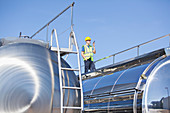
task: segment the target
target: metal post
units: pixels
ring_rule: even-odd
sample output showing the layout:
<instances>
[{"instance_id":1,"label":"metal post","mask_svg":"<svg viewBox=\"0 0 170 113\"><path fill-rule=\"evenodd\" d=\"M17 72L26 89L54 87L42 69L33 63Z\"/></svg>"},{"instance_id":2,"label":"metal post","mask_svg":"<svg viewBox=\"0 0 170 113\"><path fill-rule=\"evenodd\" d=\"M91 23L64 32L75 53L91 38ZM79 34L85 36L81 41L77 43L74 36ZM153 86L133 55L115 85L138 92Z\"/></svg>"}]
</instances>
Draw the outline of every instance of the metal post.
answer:
<instances>
[{"instance_id":1,"label":"metal post","mask_svg":"<svg viewBox=\"0 0 170 113\"><path fill-rule=\"evenodd\" d=\"M139 56L139 47L141 46L137 46L137 56Z\"/></svg>"},{"instance_id":2,"label":"metal post","mask_svg":"<svg viewBox=\"0 0 170 113\"><path fill-rule=\"evenodd\" d=\"M169 48L170 46L170 33L169 35Z\"/></svg>"},{"instance_id":3,"label":"metal post","mask_svg":"<svg viewBox=\"0 0 170 113\"><path fill-rule=\"evenodd\" d=\"M72 4L71 9L71 31L73 31L73 8L74 4Z\"/></svg>"},{"instance_id":4,"label":"metal post","mask_svg":"<svg viewBox=\"0 0 170 113\"><path fill-rule=\"evenodd\" d=\"M113 65L115 62L115 55L113 55Z\"/></svg>"},{"instance_id":5,"label":"metal post","mask_svg":"<svg viewBox=\"0 0 170 113\"><path fill-rule=\"evenodd\" d=\"M21 38L21 36L22 32L20 32L19 38Z\"/></svg>"},{"instance_id":6,"label":"metal post","mask_svg":"<svg viewBox=\"0 0 170 113\"><path fill-rule=\"evenodd\" d=\"M48 42L48 33L49 25L47 25L47 29L46 38L46 42Z\"/></svg>"}]
</instances>

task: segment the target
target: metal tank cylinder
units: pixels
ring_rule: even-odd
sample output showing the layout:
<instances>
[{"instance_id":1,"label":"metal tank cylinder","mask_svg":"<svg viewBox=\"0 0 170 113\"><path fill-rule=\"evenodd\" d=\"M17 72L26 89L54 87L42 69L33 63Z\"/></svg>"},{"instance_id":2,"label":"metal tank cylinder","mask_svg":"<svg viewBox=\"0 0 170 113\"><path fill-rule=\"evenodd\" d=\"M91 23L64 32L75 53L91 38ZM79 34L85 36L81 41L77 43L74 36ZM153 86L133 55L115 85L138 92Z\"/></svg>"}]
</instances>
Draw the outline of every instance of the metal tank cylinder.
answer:
<instances>
[{"instance_id":1,"label":"metal tank cylinder","mask_svg":"<svg viewBox=\"0 0 170 113\"><path fill-rule=\"evenodd\" d=\"M168 57L159 62L156 66L152 71L150 74L146 83L146 86L144 91L144 95L142 101L142 111L145 113L160 112L169 113L170 111L170 97L169 93L170 85L170 56L168 56Z\"/></svg>"},{"instance_id":2,"label":"metal tank cylinder","mask_svg":"<svg viewBox=\"0 0 170 113\"><path fill-rule=\"evenodd\" d=\"M59 88L60 86L58 73L57 54L51 51L47 48L47 44L41 41L30 39L1 39L0 56L0 109L0 113L52 113L50 112L56 113L60 112L60 92ZM77 90L71 91L73 90L64 90L64 105L66 106L70 105L71 106L76 106L80 105L80 92ZM63 84L70 86L79 86L77 79L74 73L75 72L63 71ZM75 113L79 110L69 110L65 109L65 113ZM63 67L70 67L63 59L62 61Z\"/></svg>"},{"instance_id":3,"label":"metal tank cylinder","mask_svg":"<svg viewBox=\"0 0 170 113\"><path fill-rule=\"evenodd\" d=\"M145 64L145 65L140 66L126 69L118 72L116 72L110 75L101 76L99 77L86 80L83 82L84 94L85 108L84 108L87 113L90 112L94 113L101 112L107 113L108 112L126 112L130 113L133 112L133 98L136 86L139 78L142 73L148 65L149 64ZM138 97L137 107L138 111L141 111L141 107L142 103L141 104L142 98L142 94L139 94Z\"/></svg>"},{"instance_id":4,"label":"metal tank cylinder","mask_svg":"<svg viewBox=\"0 0 170 113\"><path fill-rule=\"evenodd\" d=\"M170 112L170 98L169 94L170 84L170 55L165 58L162 57L162 59L158 60L151 65L153 60L149 63L143 62L143 64L142 64L141 60L148 58L146 54L144 58L139 57L140 62L140 66L139 63L137 66L138 59L134 61L134 65L131 60L130 63L133 65L126 67L127 62L121 66L126 68L122 70L115 72L109 71L109 75L105 75L94 78L88 79L83 81L84 95L84 100L85 104L84 106L85 112L98 113L102 112L103 113L110 113L125 112L130 113L134 112L135 113L139 113L144 112L142 113L163 112ZM139 88L137 89L137 85L141 76L146 69L147 69L146 73L145 74L147 78L146 80L142 80ZM120 67L113 66L112 68L107 68L109 69L107 70L116 69Z\"/></svg>"}]
</instances>

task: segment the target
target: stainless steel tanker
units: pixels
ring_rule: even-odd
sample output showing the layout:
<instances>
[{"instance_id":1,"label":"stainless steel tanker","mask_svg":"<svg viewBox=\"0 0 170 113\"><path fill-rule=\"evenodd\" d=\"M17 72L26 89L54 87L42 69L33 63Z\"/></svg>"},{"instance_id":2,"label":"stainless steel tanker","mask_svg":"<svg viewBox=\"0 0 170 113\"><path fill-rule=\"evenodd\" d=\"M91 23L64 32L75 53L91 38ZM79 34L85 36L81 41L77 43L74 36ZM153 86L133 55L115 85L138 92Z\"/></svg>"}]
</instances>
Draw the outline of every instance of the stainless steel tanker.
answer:
<instances>
[{"instance_id":1,"label":"stainless steel tanker","mask_svg":"<svg viewBox=\"0 0 170 113\"><path fill-rule=\"evenodd\" d=\"M98 76L92 77L84 78L83 82L84 100L84 112L103 113L114 112L112 113L121 112L135 112L133 113L141 112L145 113L152 112L163 112L167 113L170 112L170 98L169 94L170 84L170 48L165 48L128 60L98 69L96 72L87 73L86 75L95 73ZM0 113L60 113L60 89L57 54L49 49L49 44L38 40L16 38L0 39ZM81 103L81 94L80 90L63 89L64 101L64 106L71 106L80 107ZM74 71L68 71L62 71L63 79L63 86L79 87L79 83ZM78 113L82 111L77 109L64 109L64 113ZM66 61L62 59L62 67L70 67Z\"/></svg>"},{"instance_id":2,"label":"stainless steel tanker","mask_svg":"<svg viewBox=\"0 0 170 113\"><path fill-rule=\"evenodd\" d=\"M57 54L49 49L48 44L44 42L37 40L30 39L12 38L0 39L0 113L60 113L60 88L58 71L58 67ZM65 89L63 93L64 97L64 106L80 106L80 90L75 90ZM63 85L67 86L71 86L78 87L79 85L78 79L73 71L68 71L64 70L66 71L62 71L63 81ZM63 113L75 113L79 112L79 110L65 109ZM62 59L62 67L70 67L66 61Z\"/></svg>"},{"instance_id":3,"label":"stainless steel tanker","mask_svg":"<svg viewBox=\"0 0 170 113\"><path fill-rule=\"evenodd\" d=\"M88 75L96 74L96 77L92 77L84 78L83 84L84 98L84 111L88 113L92 112L93 113L110 113L127 112L132 113L130 112L139 113L141 112L146 113L159 112L170 113L170 98L169 94L170 86L170 59L169 52L170 48L164 48L166 49L161 49L135 58L98 69L96 72L85 74Z\"/></svg>"}]
</instances>

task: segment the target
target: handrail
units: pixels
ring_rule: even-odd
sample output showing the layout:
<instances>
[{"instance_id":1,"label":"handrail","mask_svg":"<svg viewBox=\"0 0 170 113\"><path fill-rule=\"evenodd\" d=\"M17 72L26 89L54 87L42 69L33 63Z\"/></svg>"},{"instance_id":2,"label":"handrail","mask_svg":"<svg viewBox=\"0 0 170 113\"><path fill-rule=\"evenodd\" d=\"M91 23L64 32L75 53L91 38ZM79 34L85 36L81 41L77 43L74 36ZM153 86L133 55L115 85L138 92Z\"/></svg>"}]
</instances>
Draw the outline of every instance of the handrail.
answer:
<instances>
[{"instance_id":1,"label":"handrail","mask_svg":"<svg viewBox=\"0 0 170 113\"><path fill-rule=\"evenodd\" d=\"M113 60L114 60L116 55L120 54L133 49L136 48L138 48L137 51L137 56L139 56L139 51L139 47L147 44L160 39L164 38L169 36L170 38L170 34L169 34L162 36L154 39L140 44L130 48L124 50L111 55L100 59L93 62L95 63L108 58L113 57ZM169 44L170 46L170 41ZM113 62L113 63L114 63L115 62Z\"/></svg>"},{"instance_id":2,"label":"handrail","mask_svg":"<svg viewBox=\"0 0 170 113\"><path fill-rule=\"evenodd\" d=\"M73 7L75 3L74 1L73 3L66 8L55 17L46 24L35 33L30 37L31 39L37 34L41 31L46 27L48 28L49 24L51 23L62 14L71 7ZM70 21L72 22L72 20ZM72 24L73 23L71 23L71 24ZM48 32L48 29L47 30Z\"/></svg>"},{"instance_id":3,"label":"handrail","mask_svg":"<svg viewBox=\"0 0 170 113\"><path fill-rule=\"evenodd\" d=\"M54 33L55 37L57 46L58 53L59 51L59 47L57 34L56 29L53 29L51 33L51 48L52 46L53 35ZM53 101L54 91L55 90L53 85L52 97L52 101ZM59 62L60 64L59 59L60 61L60 55L58 55L58 63L60 66ZM52 108L53 104L52 103L51 109L51 113L52 113L53 109L52 111L53 107ZM62 94L60 98L62 98L63 95ZM60 86L60 92L61 90L61 85ZM59 69L59 73L62 73L60 71ZM62 101L61 104L63 104ZM54 80L54 78L52 79ZM61 81L59 82L61 83ZM58 68L59 68L59 67L58 66ZM55 81L53 81L53 82L54 82Z\"/></svg>"},{"instance_id":4,"label":"handrail","mask_svg":"<svg viewBox=\"0 0 170 113\"><path fill-rule=\"evenodd\" d=\"M60 109L61 111L59 112L63 113L63 103L62 98L63 100L63 94L61 92L64 92L63 91L62 86L63 88L62 82L61 69L61 61L60 52L58 40L56 29L53 29L51 35L51 48L52 46L53 38L53 34L55 34L56 43L57 49L58 65L59 75L60 90L60 94L61 93L60 96L61 100L60 101Z\"/></svg>"},{"instance_id":5,"label":"handrail","mask_svg":"<svg viewBox=\"0 0 170 113\"><path fill-rule=\"evenodd\" d=\"M80 87L83 88L82 83L81 73L80 60L79 48L77 43L75 34L73 30L73 28L70 30L72 30L70 36L71 37L73 37L73 41L75 42L73 42L75 46L77 51L78 63L79 66L78 67L80 71L79 72L79 77ZM83 92L81 89L81 107L83 110L84 102L83 96ZM72 50L71 44L69 44L69 46ZM69 39L70 39L70 38L69 37Z\"/></svg>"}]
</instances>

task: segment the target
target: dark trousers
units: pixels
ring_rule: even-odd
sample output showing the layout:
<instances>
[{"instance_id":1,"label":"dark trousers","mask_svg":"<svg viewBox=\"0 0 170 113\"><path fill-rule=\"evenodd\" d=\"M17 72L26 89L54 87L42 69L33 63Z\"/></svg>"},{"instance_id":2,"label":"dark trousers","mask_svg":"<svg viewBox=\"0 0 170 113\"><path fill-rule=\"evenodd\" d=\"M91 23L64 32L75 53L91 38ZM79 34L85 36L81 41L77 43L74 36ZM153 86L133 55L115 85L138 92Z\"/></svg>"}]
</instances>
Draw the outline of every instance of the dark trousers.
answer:
<instances>
[{"instance_id":1,"label":"dark trousers","mask_svg":"<svg viewBox=\"0 0 170 113\"><path fill-rule=\"evenodd\" d=\"M84 61L85 67L85 73L89 72L88 71L88 70L93 71L97 70L95 69L95 65L93 61L91 61L91 58L86 61Z\"/></svg>"}]
</instances>

